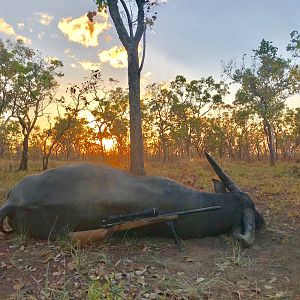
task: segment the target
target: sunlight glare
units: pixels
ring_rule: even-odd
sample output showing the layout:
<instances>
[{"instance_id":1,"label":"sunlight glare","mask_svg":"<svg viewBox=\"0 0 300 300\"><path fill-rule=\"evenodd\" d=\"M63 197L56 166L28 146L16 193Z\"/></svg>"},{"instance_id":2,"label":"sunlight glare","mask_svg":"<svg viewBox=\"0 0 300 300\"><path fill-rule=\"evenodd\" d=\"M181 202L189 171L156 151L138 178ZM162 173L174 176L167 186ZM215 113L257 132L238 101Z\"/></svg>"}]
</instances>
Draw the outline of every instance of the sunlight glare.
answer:
<instances>
[{"instance_id":1,"label":"sunlight glare","mask_svg":"<svg viewBox=\"0 0 300 300\"><path fill-rule=\"evenodd\" d=\"M111 150L114 146L114 140L110 139L103 139L103 144L105 148L106 152L107 151Z\"/></svg>"}]
</instances>

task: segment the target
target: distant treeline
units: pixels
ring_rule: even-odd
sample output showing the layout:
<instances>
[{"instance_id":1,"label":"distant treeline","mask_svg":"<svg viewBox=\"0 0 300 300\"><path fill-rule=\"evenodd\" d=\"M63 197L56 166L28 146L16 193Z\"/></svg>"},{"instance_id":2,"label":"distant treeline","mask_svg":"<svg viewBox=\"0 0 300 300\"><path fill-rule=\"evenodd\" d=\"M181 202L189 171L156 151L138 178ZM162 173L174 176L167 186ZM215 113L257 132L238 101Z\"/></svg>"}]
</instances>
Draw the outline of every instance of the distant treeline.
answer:
<instances>
[{"instance_id":1,"label":"distant treeline","mask_svg":"<svg viewBox=\"0 0 300 300\"><path fill-rule=\"evenodd\" d=\"M226 105L219 101L207 103L203 106L192 98L184 102L173 93L171 87L164 84L154 84L148 87L146 95L143 100L143 126L145 153L148 158L154 157L163 161L172 160L176 158L185 158L202 157L205 151L212 153L221 157L242 160L260 160L269 158L269 152L268 143L263 124L259 118L244 111L243 107L236 105ZM121 161L129 156L129 133L128 94L124 89L117 87L109 91L94 103L94 107L86 112L90 114L88 120L77 116L71 119L67 112L64 116L56 116L52 125L50 121L45 128L34 127L30 136L28 152L29 158L35 160L42 160L52 147L51 154L55 160L84 160L89 159L104 160L108 156L116 158ZM300 108L282 110L274 124L275 151L277 159L300 159ZM18 122L12 119L3 126L0 133L0 158L22 158L22 129ZM113 148L108 148L107 140L114 140Z\"/></svg>"},{"instance_id":2,"label":"distant treeline","mask_svg":"<svg viewBox=\"0 0 300 300\"><path fill-rule=\"evenodd\" d=\"M165 161L180 158L202 157L205 152L235 160L258 160L270 158L271 165L274 165L277 159L300 159L300 108L290 109L286 107L285 102L290 96L298 94L300 90L300 69L296 62L299 58L300 36L297 32L292 32L291 43L286 50L291 51L293 59L278 56L276 47L270 42L263 40L254 54L250 67L245 67L245 59L239 68L233 61L223 65L224 73L230 81L238 86L234 101L231 105L225 104L229 89L229 84L222 81L217 82L211 77L189 80L180 74L171 82L154 83L147 86L141 101L143 125L144 151L147 158L155 158ZM28 159L42 161L43 169L47 169L50 157L59 160L104 160L109 156L121 161L129 157L129 101L128 90L117 86L118 82L111 78L105 84L100 70L93 71L88 79L80 85L71 85L67 88L66 95L58 99L55 96L58 85L56 78L64 75L60 71L63 63L53 58L43 58L40 53L27 47L20 41L16 43L0 41L0 158L20 158L19 170L27 170ZM43 116L45 126L39 128L37 121ZM108 147L108 141L114 141L113 147Z\"/></svg>"}]
</instances>

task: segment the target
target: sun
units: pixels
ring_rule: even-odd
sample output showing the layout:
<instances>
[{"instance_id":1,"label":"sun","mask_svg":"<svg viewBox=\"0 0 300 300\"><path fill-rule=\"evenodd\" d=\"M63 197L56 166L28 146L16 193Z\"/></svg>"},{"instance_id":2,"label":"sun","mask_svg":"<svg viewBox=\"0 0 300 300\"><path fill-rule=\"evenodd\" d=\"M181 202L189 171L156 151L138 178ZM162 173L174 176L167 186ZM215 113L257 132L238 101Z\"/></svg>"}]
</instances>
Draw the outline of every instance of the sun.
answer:
<instances>
[{"instance_id":1,"label":"sun","mask_svg":"<svg viewBox=\"0 0 300 300\"><path fill-rule=\"evenodd\" d=\"M112 149L113 148L115 143L114 144L114 140L110 139L103 139L103 145L105 148L105 150L109 150L108 151Z\"/></svg>"}]
</instances>

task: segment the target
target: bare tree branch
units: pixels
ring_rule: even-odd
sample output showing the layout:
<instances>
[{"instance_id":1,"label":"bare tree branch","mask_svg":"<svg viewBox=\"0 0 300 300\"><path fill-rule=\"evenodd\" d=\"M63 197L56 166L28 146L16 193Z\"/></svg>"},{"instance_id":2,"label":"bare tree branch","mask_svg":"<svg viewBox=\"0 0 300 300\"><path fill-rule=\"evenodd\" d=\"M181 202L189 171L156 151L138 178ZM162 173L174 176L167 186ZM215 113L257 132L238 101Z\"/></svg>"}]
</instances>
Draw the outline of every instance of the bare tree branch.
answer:
<instances>
[{"instance_id":1,"label":"bare tree branch","mask_svg":"<svg viewBox=\"0 0 300 300\"><path fill-rule=\"evenodd\" d=\"M119 37L125 48L128 49L130 45L130 38L126 29L123 23L118 6L118 0L109 0L108 3L108 5L109 11L114 23Z\"/></svg>"},{"instance_id":2,"label":"bare tree branch","mask_svg":"<svg viewBox=\"0 0 300 300\"><path fill-rule=\"evenodd\" d=\"M123 7L126 14L127 19L129 28L130 37L132 38L133 36L133 25L131 17L128 9L126 4L124 0L120 0L121 3Z\"/></svg>"}]
</instances>

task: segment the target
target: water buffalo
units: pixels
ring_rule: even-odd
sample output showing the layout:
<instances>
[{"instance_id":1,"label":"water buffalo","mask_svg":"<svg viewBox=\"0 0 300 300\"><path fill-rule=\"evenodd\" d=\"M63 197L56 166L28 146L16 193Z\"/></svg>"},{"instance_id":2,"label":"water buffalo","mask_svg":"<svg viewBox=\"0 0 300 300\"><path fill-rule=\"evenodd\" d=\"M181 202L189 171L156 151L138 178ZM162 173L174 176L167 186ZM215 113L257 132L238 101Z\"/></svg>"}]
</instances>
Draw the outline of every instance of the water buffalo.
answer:
<instances>
[{"instance_id":1,"label":"water buffalo","mask_svg":"<svg viewBox=\"0 0 300 300\"><path fill-rule=\"evenodd\" d=\"M25 232L33 237L45 239L54 238L68 228L74 231L89 230L98 228L102 219L111 215L133 213L154 207L163 213L195 209L210 206L221 206L222 209L189 215L181 216L175 221L175 230L181 238L193 238L232 232L235 238L240 241L246 246L250 246L254 243L255 231L263 226L264 222L263 218L257 211L251 198L245 193L226 175L208 153L206 157L221 181L214 180L214 184L216 193L207 193L185 186L167 178L154 176L146 176L138 177L107 166L87 163L65 166L45 171L39 174L26 177L19 182L10 190L6 202L0 211L0 231L8 233L3 225L4 219L8 216L8 222L13 231ZM157 235L164 232L164 226L159 225L153 229Z\"/></svg>"}]
</instances>

